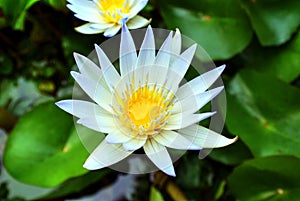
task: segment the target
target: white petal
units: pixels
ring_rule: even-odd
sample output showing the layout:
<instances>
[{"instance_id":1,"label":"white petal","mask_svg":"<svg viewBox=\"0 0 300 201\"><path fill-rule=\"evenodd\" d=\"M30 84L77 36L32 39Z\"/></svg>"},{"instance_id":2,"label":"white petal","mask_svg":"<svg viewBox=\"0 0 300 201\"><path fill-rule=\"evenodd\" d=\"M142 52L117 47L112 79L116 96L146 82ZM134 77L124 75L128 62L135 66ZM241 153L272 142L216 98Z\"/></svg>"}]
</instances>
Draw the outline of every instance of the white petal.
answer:
<instances>
[{"instance_id":1,"label":"white petal","mask_svg":"<svg viewBox=\"0 0 300 201\"><path fill-rule=\"evenodd\" d=\"M75 30L81 33L86 34L95 34L102 33L105 31L101 29L99 29L91 28L92 23L88 23L86 24L85 24L75 28Z\"/></svg>"},{"instance_id":2,"label":"white petal","mask_svg":"<svg viewBox=\"0 0 300 201\"><path fill-rule=\"evenodd\" d=\"M125 24L124 24L122 28L121 38L120 51L120 65L121 77L123 77L128 73L132 71L135 67L137 58L136 48L132 37L130 33Z\"/></svg>"},{"instance_id":3,"label":"white petal","mask_svg":"<svg viewBox=\"0 0 300 201\"><path fill-rule=\"evenodd\" d=\"M104 30L105 30L112 27L114 24L112 23L93 23L93 25L92 23L90 27L93 29Z\"/></svg>"},{"instance_id":4,"label":"white petal","mask_svg":"<svg viewBox=\"0 0 300 201\"><path fill-rule=\"evenodd\" d=\"M89 97L93 99L96 103L107 111L111 113L113 113L112 108L110 107L112 99L112 94L105 88L99 83L96 82L76 72L73 72L72 70L71 74L76 81Z\"/></svg>"},{"instance_id":5,"label":"white petal","mask_svg":"<svg viewBox=\"0 0 300 201\"><path fill-rule=\"evenodd\" d=\"M106 29L103 35L106 37L111 37L117 34L120 29L121 29L121 25L115 25L111 27L107 29Z\"/></svg>"},{"instance_id":6,"label":"white petal","mask_svg":"<svg viewBox=\"0 0 300 201\"><path fill-rule=\"evenodd\" d=\"M214 148L226 146L230 144L231 144L237 140L237 137L236 137L232 139L227 138L209 129L199 125L195 124L188 127L179 130L177 131L185 137L189 139L195 144L203 148Z\"/></svg>"},{"instance_id":7,"label":"white petal","mask_svg":"<svg viewBox=\"0 0 300 201\"><path fill-rule=\"evenodd\" d=\"M170 59L172 55L172 36L173 32L171 31L160 48L155 59L155 64L159 66L163 66L168 67L169 65Z\"/></svg>"},{"instance_id":8,"label":"white petal","mask_svg":"<svg viewBox=\"0 0 300 201\"><path fill-rule=\"evenodd\" d=\"M74 16L84 21L92 22L97 23L102 21L101 19L102 17L98 10L97 11L95 4L94 7L80 6L73 4L67 4L67 6L70 10L74 12L75 14Z\"/></svg>"},{"instance_id":9,"label":"white petal","mask_svg":"<svg viewBox=\"0 0 300 201\"><path fill-rule=\"evenodd\" d=\"M132 18L138 14L136 13L138 13L147 5L148 1L149 0L137 0L133 1L131 6L130 8L129 19Z\"/></svg>"},{"instance_id":10,"label":"white petal","mask_svg":"<svg viewBox=\"0 0 300 201\"><path fill-rule=\"evenodd\" d=\"M175 149L188 150L200 150L201 148L197 146L196 146L190 141L179 134L177 132L173 131L166 130L163 130L152 138L162 145Z\"/></svg>"},{"instance_id":11,"label":"white petal","mask_svg":"<svg viewBox=\"0 0 300 201\"><path fill-rule=\"evenodd\" d=\"M153 163L161 170L167 174L171 176L176 176L175 173L171 158L166 148L158 143L154 140L152 139L148 139L144 146L145 147L143 147L146 154Z\"/></svg>"},{"instance_id":12,"label":"white petal","mask_svg":"<svg viewBox=\"0 0 300 201\"><path fill-rule=\"evenodd\" d=\"M143 27L149 24L151 20L147 20L147 19L141 16L138 15L133 18L129 20L128 21L126 24L129 30L130 29L135 29Z\"/></svg>"},{"instance_id":13,"label":"white petal","mask_svg":"<svg viewBox=\"0 0 300 201\"><path fill-rule=\"evenodd\" d=\"M101 115L105 116L110 114L105 110L103 109L96 104L91 102L79 100L63 100L61 101L55 103L55 104L62 109L67 112L79 118L82 118L87 117L93 115Z\"/></svg>"},{"instance_id":14,"label":"white petal","mask_svg":"<svg viewBox=\"0 0 300 201\"><path fill-rule=\"evenodd\" d=\"M95 7L95 3L91 1L81 0L67 0L67 2L76 6L84 8L93 8Z\"/></svg>"},{"instance_id":15,"label":"white petal","mask_svg":"<svg viewBox=\"0 0 300 201\"><path fill-rule=\"evenodd\" d=\"M117 129L114 130L116 131L112 131L114 132L108 134L105 139L108 143L114 144L123 143L128 141L134 137L132 136L131 136L129 132L127 133L122 132Z\"/></svg>"},{"instance_id":16,"label":"white petal","mask_svg":"<svg viewBox=\"0 0 300 201\"><path fill-rule=\"evenodd\" d=\"M111 133L115 131L116 130L113 117L112 115L108 116L107 114L106 116L100 115L102 116L96 115L92 115L88 117L80 118L77 122L77 123L89 128L96 131L104 133Z\"/></svg>"},{"instance_id":17,"label":"white petal","mask_svg":"<svg viewBox=\"0 0 300 201\"><path fill-rule=\"evenodd\" d=\"M145 36L143 42L141 46L137 60L137 64L136 67L139 68L145 66L152 65L154 61L155 57L155 43L153 31L150 25L149 25L145 34Z\"/></svg>"},{"instance_id":18,"label":"white petal","mask_svg":"<svg viewBox=\"0 0 300 201\"><path fill-rule=\"evenodd\" d=\"M181 35L179 29L176 29L176 31L172 40L172 53L175 55L179 55L181 51Z\"/></svg>"},{"instance_id":19,"label":"white petal","mask_svg":"<svg viewBox=\"0 0 300 201\"><path fill-rule=\"evenodd\" d=\"M181 113L169 116L168 123L162 128L165 130L175 130L179 129L184 128L191 125L203 120L210 117L216 113L217 112L206 112L208 113L192 114L185 115L185 113Z\"/></svg>"},{"instance_id":20,"label":"white petal","mask_svg":"<svg viewBox=\"0 0 300 201\"><path fill-rule=\"evenodd\" d=\"M104 52L103 51L98 45L95 45L95 47L98 57L99 61L102 71L104 78L107 84L110 88L112 92L114 91L113 87L117 86L121 78L119 74Z\"/></svg>"},{"instance_id":21,"label":"white petal","mask_svg":"<svg viewBox=\"0 0 300 201\"><path fill-rule=\"evenodd\" d=\"M197 77L180 87L176 93L176 97L179 99L184 99L184 98L189 96L192 94L198 94L203 92L209 88L221 74L225 68L225 65L223 65L219 67L205 73Z\"/></svg>"},{"instance_id":22,"label":"white petal","mask_svg":"<svg viewBox=\"0 0 300 201\"><path fill-rule=\"evenodd\" d=\"M196 112L209 102L221 92L224 88L225 87L221 86L205 92L198 94L189 94L191 95L187 97L182 100L180 100L174 104L173 110L174 114L181 112L191 113L195 113Z\"/></svg>"},{"instance_id":23,"label":"white petal","mask_svg":"<svg viewBox=\"0 0 300 201\"><path fill-rule=\"evenodd\" d=\"M128 141L124 143L123 144L124 149L128 151L132 151L136 150L140 148L146 143L147 137L148 136L143 135L145 136L138 136L134 138L133 138Z\"/></svg>"},{"instance_id":24,"label":"white petal","mask_svg":"<svg viewBox=\"0 0 300 201\"><path fill-rule=\"evenodd\" d=\"M86 77L87 77L95 81L96 82L100 81L100 80L102 77L102 73L99 67L100 66L98 66L88 58L84 56L77 53L74 53L74 56L75 60L80 72Z\"/></svg>"},{"instance_id":25,"label":"white petal","mask_svg":"<svg viewBox=\"0 0 300 201\"><path fill-rule=\"evenodd\" d=\"M197 46L197 44L194 44L186 50L179 56L175 57L173 61L170 66L169 71L175 72L178 76L177 76L176 80L170 80L168 81L172 82L174 86L175 84L177 87L186 73L189 67L196 50Z\"/></svg>"},{"instance_id":26,"label":"white petal","mask_svg":"<svg viewBox=\"0 0 300 201\"><path fill-rule=\"evenodd\" d=\"M104 139L99 146L93 151L84 164L83 167L89 170L94 170L109 166L118 162L122 160L131 154L132 152L125 151L122 146L123 145L108 144Z\"/></svg>"}]
</instances>

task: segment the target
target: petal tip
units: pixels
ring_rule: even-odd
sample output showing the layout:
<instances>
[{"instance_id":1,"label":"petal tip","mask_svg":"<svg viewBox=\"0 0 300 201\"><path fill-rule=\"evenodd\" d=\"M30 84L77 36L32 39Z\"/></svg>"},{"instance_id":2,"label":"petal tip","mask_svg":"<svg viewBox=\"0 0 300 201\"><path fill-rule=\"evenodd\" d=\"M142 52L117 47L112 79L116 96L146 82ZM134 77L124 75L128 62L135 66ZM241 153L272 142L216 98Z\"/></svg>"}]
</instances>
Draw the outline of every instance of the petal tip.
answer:
<instances>
[{"instance_id":1,"label":"petal tip","mask_svg":"<svg viewBox=\"0 0 300 201\"><path fill-rule=\"evenodd\" d=\"M176 177L176 175L173 165L170 166L163 169L161 170L170 176L175 177Z\"/></svg>"},{"instance_id":2,"label":"petal tip","mask_svg":"<svg viewBox=\"0 0 300 201\"><path fill-rule=\"evenodd\" d=\"M218 67L217 68L220 73L221 74L224 70L226 68L226 64L224 64Z\"/></svg>"},{"instance_id":3,"label":"petal tip","mask_svg":"<svg viewBox=\"0 0 300 201\"><path fill-rule=\"evenodd\" d=\"M85 161L85 163L83 165L84 168L88 170L95 170L103 168L104 166L98 162L91 156Z\"/></svg>"}]
</instances>

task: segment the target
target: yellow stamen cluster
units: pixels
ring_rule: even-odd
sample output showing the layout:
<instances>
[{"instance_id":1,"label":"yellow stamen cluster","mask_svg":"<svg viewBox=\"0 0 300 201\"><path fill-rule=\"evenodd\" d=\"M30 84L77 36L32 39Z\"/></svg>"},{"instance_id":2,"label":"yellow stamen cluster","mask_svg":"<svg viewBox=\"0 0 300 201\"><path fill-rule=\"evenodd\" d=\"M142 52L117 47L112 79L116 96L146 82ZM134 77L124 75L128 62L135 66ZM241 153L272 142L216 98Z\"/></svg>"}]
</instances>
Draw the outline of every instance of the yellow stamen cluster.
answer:
<instances>
[{"instance_id":1,"label":"yellow stamen cluster","mask_svg":"<svg viewBox=\"0 0 300 201\"><path fill-rule=\"evenodd\" d=\"M103 15L106 22L108 22L118 24L121 19L124 18L124 15L128 14L130 10L129 11L129 6L127 2L127 0L100 0L97 4L98 9L102 12L102 16Z\"/></svg>"},{"instance_id":2,"label":"yellow stamen cluster","mask_svg":"<svg viewBox=\"0 0 300 201\"><path fill-rule=\"evenodd\" d=\"M149 136L153 135L158 134L160 130L167 122L168 117L171 115L171 111L173 104L174 94L167 89L163 87L159 87L155 84L153 85L147 85L140 87L135 91L131 90L131 87L127 87L126 91L122 97L115 92L116 101L118 102L118 106L113 108L116 113L118 118L123 125L130 130L130 134L135 136L138 135L145 135Z\"/></svg>"}]
</instances>

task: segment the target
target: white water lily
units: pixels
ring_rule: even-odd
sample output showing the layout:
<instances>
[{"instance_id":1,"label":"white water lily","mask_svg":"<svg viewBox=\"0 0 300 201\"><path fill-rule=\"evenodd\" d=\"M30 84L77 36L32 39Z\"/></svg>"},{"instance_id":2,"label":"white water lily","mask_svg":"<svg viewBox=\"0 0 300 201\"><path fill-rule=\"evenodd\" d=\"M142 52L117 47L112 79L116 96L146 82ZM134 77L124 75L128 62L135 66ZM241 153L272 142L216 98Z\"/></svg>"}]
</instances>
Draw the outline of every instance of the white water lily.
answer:
<instances>
[{"instance_id":1,"label":"white water lily","mask_svg":"<svg viewBox=\"0 0 300 201\"><path fill-rule=\"evenodd\" d=\"M86 34L104 33L104 36L110 37L115 35L120 30L123 23L126 22L129 29L134 29L142 27L147 25L150 21L139 15L137 15L146 5L148 2L148 0L67 0L70 4L67 5L68 8L74 12L76 17L80 19L89 22L81 26L74 28L79 32Z\"/></svg>"},{"instance_id":2,"label":"white water lily","mask_svg":"<svg viewBox=\"0 0 300 201\"><path fill-rule=\"evenodd\" d=\"M131 154L136 150L142 148L147 156L156 166L167 174L175 176L173 164L166 147L184 150L199 150L203 148L223 147L232 143L237 139L229 139L217 133L197 124L202 120L210 117L216 112L199 113L199 109L209 102L222 91L223 87L207 90L221 74L225 67L224 65L207 72L180 86L179 85L189 67L197 46L193 45L181 53L181 35L179 31L170 33L156 55L154 33L149 25L138 54L132 37L126 26L123 26L121 35L120 52L119 58L120 74L116 69L101 48L95 44L95 47L101 68L84 56L75 53L75 60L81 73L71 72L73 77L82 89L94 102L79 100L63 100L56 103L61 109L79 118L78 123L95 130L107 134L105 138L91 154L84 164L85 168L92 170L107 167L120 161Z\"/></svg>"}]
</instances>

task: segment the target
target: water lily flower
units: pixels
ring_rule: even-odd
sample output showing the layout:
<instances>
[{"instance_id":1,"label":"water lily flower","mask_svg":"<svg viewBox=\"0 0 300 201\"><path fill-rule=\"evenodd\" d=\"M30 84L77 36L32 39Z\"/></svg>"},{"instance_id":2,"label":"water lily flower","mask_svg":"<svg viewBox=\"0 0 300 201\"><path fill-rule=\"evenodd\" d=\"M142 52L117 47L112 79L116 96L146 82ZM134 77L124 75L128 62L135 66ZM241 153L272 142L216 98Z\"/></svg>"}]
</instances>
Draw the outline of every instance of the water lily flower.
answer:
<instances>
[{"instance_id":1,"label":"water lily flower","mask_svg":"<svg viewBox=\"0 0 300 201\"><path fill-rule=\"evenodd\" d=\"M175 176L172 160L166 147L183 150L199 150L203 148L223 147L232 143L237 139L230 139L198 124L201 120L211 117L215 112L200 113L199 109L209 102L222 91L223 87L207 90L220 75L224 69L224 65L207 72L180 86L180 83L188 69L197 47L196 43L181 53L181 35L179 31L171 32L165 40L156 54L154 34L152 29L149 25L138 54L131 34L125 24L122 29L119 56L120 74L115 68L103 50L97 44L95 47L101 69L89 59L75 52L74 56L80 72L70 72L73 77L82 89L94 102L79 100L63 100L55 103L62 109L78 118L77 123L100 132L107 134L105 138L90 155L84 164L85 169L93 170L107 167L120 161L131 154L136 150L142 148L150 160L160 169L169 175Z\"/></svg>"},{"instance_id":2,"label":"water lily flower","mask_svg":"<svg viewBox=\"0 0 300 201\"><path fill-rule=\"evenodd\" d=\"M75 17L88 22L81 26L74 28L79 32L86 34L91 34L104 33L104 36L109 37L114 36L120 30L123 23L126 22L129 29L134 29L142 27L147 25L150 21L139 15L137 15L147 4L148 0L66 0L70 3L66 6L75 13Z\"/></svg>"}]
</instances>

